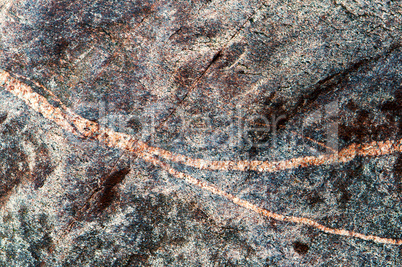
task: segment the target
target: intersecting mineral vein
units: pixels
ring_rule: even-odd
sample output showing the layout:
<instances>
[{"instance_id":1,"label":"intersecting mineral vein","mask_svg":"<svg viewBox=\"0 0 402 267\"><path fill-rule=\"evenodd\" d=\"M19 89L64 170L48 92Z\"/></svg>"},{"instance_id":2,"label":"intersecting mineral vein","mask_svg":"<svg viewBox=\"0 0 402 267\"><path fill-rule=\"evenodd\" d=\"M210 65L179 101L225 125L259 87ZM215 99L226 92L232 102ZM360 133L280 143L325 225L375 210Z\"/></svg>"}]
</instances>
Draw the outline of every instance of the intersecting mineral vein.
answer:
<instances>
[{"instance_id":1,"label":"intersecting mineral vein","mask_svg":"<svg viewBox=\"0 0 402 267\"><path fill-rule=\"evenodd\" d=\"M67 131L79 136L96 140L110 147L122 149L136 154L144 160L162 168L174 177L182 179L189 183L197 186L213 194L221 196L240 206L269 218L281 221L306 225L320 230L329 234L352 237L384 244L402 245L402 239L385 238L373 235L367 235L352 231L328 227L308 218L291 216L274 213L224 191L213 184L178 171L160 159L162 159L201 169L226 171L233 170L242 171L251 170L263 172L273 172L300 167L347 162L352 160L357 156L376 156L402 152L402 140L377 142L366 144L354 144L343 149L337 154L324 155L316 157L309 156L274 162L262 161L213 161L191 158L184 155L175 154L160 148L153 147L132 137L127 134L114 131L110 129L101 127L96 123L88 120L74 113L67 107L50 91L41 86L52 98L58 102L59 107L52 106L45 97L37 93L28 85L15 78L8 72L0 70L0 86L23 101L30 107L58 125Z\"/></svg>"}]
</instances>

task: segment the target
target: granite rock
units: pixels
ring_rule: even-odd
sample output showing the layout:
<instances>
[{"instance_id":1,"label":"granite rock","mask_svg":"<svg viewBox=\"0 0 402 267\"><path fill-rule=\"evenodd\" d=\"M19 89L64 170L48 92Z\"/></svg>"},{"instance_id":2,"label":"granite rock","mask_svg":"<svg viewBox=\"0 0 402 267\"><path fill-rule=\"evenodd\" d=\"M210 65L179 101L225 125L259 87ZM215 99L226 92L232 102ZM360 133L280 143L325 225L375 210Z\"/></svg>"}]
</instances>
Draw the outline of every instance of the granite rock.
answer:
<instances>
[{"instance_id":1,"label":"granite rock","mask_svg":"<svg viewBox=\"0 0 402 267\"><path fill-rule=\"evenodd\" d=\"M397 1L349 0L313 1L263 1L241 0L169 1L0 0L0 68L44 97L56 109L63 105L76 114L105 128L129 135L151 146L186 156L188 162L170 162L173 169L214 185L222 190L274 213L311 219L327 227L398 240L402 238L402 212L400 204L402 191L402 149L381 153L383 141L402 139L402 75L402 5ZM278 220L238 205L225 196L218 195L168 173L166 165L146 161L141 153L135 153L69 132L2 87L0 93L0 266L401 266L402 252L399 245L328 233L312 226ZM364 155L361 148L355 156L342 161L285 168L272 171L197 168L188 163L193 159L221 162L273 162L310 156L317 158L373 143L373 155Z\"/></svg>"}]
</instances>

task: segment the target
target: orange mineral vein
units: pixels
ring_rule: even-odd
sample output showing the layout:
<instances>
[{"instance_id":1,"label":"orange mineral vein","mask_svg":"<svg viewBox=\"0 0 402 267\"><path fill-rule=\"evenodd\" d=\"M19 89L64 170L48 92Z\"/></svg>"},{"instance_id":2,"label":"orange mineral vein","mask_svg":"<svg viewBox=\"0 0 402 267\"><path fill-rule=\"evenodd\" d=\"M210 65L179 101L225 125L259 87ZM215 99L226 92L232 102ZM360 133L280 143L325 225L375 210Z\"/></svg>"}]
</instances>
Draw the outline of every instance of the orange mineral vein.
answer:
<instances>
[{"instance_id":1,"label":"orange mineral vein","mask_svg":"<svg viewBox=\"0 0 402 267\"><path fill-rule=\"evenodd\" d=\"M317 157L309 156L274 162L260 161L211 161L199 159L195 159L158 148L150 146L126 134L117 132L107 128L100 128L98 124L81 117L74 113L57 99L60 107L55 107L48 102L46 98L36 92L30 87L12 76L7 72L0 70L0 86L22 100L34 110L42 114L46 118L54 122L65 130L77 135L97 140L110 147L123 149L135 153L144 160L160 167L175 177L182 179L209 192L223 197L240 206L258 213L266 217L281 221L306 225L320 230L326 233L356 238L385 244L402 245L402 239L385 238L373 235L366 235L352 231L327 227L313 220L306 218L278 214L259 207L222 190L210 183L178 171L159 159L160 158L202 169L213 170L236 170L240 171L251 170L266 172L271 172L302 167L351 161L357 156L376 156L389 154L402 151L402 140L379 142L374 142L367 144L354 144L342 150L338 154L324 155ZM51 92L44 88L51 96L55 97Z\"/></svg>"}]
</instances>

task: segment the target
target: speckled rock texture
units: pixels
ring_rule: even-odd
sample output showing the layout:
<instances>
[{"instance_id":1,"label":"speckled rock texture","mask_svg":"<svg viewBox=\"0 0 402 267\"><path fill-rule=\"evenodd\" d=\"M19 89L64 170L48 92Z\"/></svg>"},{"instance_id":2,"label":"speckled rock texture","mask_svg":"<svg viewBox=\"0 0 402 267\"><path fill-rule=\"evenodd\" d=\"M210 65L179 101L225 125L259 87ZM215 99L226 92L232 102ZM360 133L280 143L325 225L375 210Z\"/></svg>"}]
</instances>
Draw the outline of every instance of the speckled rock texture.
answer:
<instances>
[{"instance_id":1,"label":"speckled rock texture","mask_svg":"<svg viewBox=\"0 0 402 267\"><path fill-rule=\"evenodd\" d=\"M0 68L45 97L55 109L63 104L73 112L108 129L127 134L151 146L186 156L186 161L169 162L172 169L209 183L226 192L266 210L278 214L310 219L332 229L339 229L396 240L402 239L402 150L368 155L359 154L347 160L288 167L272 171L253 169L236 170L232 168L210 169L191 165L192 159L234 162L280 161L310 156L314 158L367 144L381 152L383 141L402 139L402 5L400 1L348 0L301 1L213 0L194 1L50 0L0 0ZM227 196L216 194L169 173L166 166L145 160L142 154L106 145L98 140L73 134L46 117L1 85L0 93L0 266L402 266L402 250L399 244L390 244L322 231L314 226L275 219L235 203ZM165 163L169 160L154 156Z\"/></svg>"}]
</instances>

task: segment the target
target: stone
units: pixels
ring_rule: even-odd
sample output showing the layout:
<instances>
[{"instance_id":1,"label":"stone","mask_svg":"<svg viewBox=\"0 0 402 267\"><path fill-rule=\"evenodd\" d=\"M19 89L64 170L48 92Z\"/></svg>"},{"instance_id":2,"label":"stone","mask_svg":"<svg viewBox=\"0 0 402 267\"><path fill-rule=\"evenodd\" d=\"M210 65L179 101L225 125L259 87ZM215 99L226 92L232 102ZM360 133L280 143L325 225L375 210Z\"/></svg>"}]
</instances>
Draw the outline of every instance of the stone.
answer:
<instances>
[{"instance_id":1,"label":"stone","mask_svg":"<svg viewBox=\"0 0 402 267\"><path fill-rule=\"evenodd\" d=\"M398 2L333 0L329 1L261 1L245 0L165 1L0 0L0 266L344 266L401 266L402 225L401 218L402 151L391 144L401 144L402 57L401 35L402 9Z\"/></svg>"}]
</instances>

